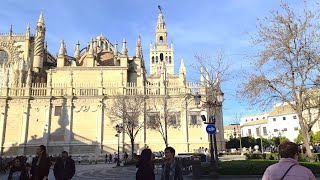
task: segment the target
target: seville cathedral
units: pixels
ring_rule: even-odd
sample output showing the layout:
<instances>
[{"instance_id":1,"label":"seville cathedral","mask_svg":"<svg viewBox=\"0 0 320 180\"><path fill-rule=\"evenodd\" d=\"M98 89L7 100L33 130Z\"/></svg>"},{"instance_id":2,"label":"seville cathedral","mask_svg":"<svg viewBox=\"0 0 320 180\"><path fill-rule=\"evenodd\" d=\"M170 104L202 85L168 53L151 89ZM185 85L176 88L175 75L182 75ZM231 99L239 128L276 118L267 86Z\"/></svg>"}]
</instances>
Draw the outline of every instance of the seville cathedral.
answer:
<instances>
[{"instance_id":1,"label":"seville cathedral","mask_svg":"<svg viewBox=\"0 0 320 180\"><path fill-rule=\"evenodd\" d=\"M207 84L204 79L207 75L202 70L199 76L199 82L188 82L186 78L186 68L183 61L177 62L174 56L174 49L173 44L168 44L168 34L162 10L160 10L155 28L155 44L150 44L150 70L148 75L142 49L141 38L137 34L137 39L135 52L129 54L126 47L126 40L112 42L102 34L94 38L88 40L88 44L82 45L75 43L74 55L67 54L65 41L55 45L60 48L57 57L49 51L46 44L46 32L51 30L46 28L42 12L35 28L35 35L31 33L33 28L28 25L25 33L14 33L11 26L9 33L0 33L0 133L1 155L33 155L37 146L43 144L48 147L48 154L59 154L63 149L74 155L91 153L96 154L114 153L118 147L118 140L116 126L124 121L120 118L112 117L111 112L115 106L115 99L122 97L129 99L135 97L143 97L143 107L137 121L143 125L135 135L134 144L135 152L139 153L143 148L148 147L155 151L163 151L166 145L163 136L157 129L149 128L148 124L152 125L156 118L169 120L171 124L166 124L168 144L176 149L178 153L194 152L201 147L209 148L209 138L200 115L207 112L203 102L197 106L194 97L197 93L201 95L201 100L205 101ZM217 137L218 150L224 150L222 111L219 112L216 124L218 130ZM123 131L120 134L120 150L130 153L131 143L129 135ZM174 73L174 67L180 62L179 73ZM125 106L127 101L123 101Z\"/></svg>"}]
</instances>

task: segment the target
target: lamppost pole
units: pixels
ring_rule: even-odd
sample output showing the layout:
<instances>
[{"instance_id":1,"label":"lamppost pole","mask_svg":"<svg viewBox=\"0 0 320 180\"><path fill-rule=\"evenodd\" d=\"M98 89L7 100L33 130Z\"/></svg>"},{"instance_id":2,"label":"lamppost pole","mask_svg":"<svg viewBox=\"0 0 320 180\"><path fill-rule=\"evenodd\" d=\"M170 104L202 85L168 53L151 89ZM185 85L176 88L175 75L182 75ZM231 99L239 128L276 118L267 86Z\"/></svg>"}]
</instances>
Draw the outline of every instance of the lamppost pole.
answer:
<instances>
[{"instance_id":1,"label":"lamppost pole","mask_svg":"<svg viewBox=\"0 0 320 180\"><path fill-rule=\"evenodd\" d=\"M217 107L218 107L222 107L223 97L223 93L218 89L210 89L210 91L207 91L207 98L205 104L208 110L207 113L208 113L207 116L209 118L208 122L206 122L206 118L204 116L203 120L205 123L206 124L210 124L214 125L216 124L216 120L215 115L216 117ZM210 151L211 159L210 157L211 162L210 163L212 166L217 167L218 159L217 142L216 138L216 134L212 134L214 135L209 135L210 143ZM193 97L195 97L196 104L200 104L201 99L201 95L197 94ZM221 122L221 118L220 120L221 113L219 113L219 119ZM212 110L214 107L214 113L212 116ZM221 109L219 108L219 112Z\"/></svg>"},{"instance_id":2,"label":"lamppost pole","mask_svg":"<svg viewBox=\"0 0 320 180\"><path fill-rule=\"evenodd\" d=\"M209 135L210 145L210 157L211 155L210 159L210 163L211 165L215 165L214 159L215 161L214 152L213 141L216 139L212 137L215 137L215 135L213 136L214 135ZM208 111L209 123L214 123L212 122L216 120L213 120L213 119L211 115L211 106L209 106Z\"/></svg>"},{"instance_id":3,"label":"lamppost pole","mask_svg":"<svg viewBox=\"0 0 320 180\"><path fill-rule=\"evenodd\" d=\"M264 153L263 143L262 138L262 127L260 124L259 128L260 132L260 138L261 148L261 152Z\"/></svg>"},{"instance_id":4,"label":"lamppost pole","mask_svg":"<svg viewBox=\"0 0 320 180\"><path fill-rule=\"evenodd\" d=\"M117 134L116 135L118 138L118 146L117 161L117 165L115 166L120 166L120 134L122 130L123 126L122 125L118 125L117 123L116 128Z\"/></svg>"}]
</instances>

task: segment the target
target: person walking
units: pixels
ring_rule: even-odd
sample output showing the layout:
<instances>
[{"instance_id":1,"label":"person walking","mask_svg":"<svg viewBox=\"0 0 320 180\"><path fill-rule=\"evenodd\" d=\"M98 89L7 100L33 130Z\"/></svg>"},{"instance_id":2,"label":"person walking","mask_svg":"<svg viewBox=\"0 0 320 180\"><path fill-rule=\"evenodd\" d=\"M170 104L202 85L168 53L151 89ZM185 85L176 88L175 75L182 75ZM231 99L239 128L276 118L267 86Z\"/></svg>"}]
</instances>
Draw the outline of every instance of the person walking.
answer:
<instances>
[{"instance_id":1,"label":"person walking","mask_svg":"<svg viewBox=\"0 0 320 180\"><path fill-rule=\"evenodd\" d=\"M137 165L138 169L136 173L136 180L155 180L154 167L153 163L152 162L152 151L149 149L144 149L141 153L140 159Z\"/></svg>"},{"instance_id":2,"label":"person walking","mask_svg":"<svg viewBox=\"0 0 320 180\"><path fill-rule=\"evenodd\" d=\"M16 157L14 160L14 164L13 165L10 169L9 175L8 176L8 180L28 180L28 174L23 162L22 161L20 158Z\"/></svg>"},{"instance_id":3,"label":"person walking","mask_svg":"<svg viewBox=\"0 0 320 180\"><path fill-rule=\"evenodd\" d=\"M80 165L82 160L81 156L79 154L78 161L79 166Z\"/></svg>"},{"instance_id":4,"label":"person walking","mask_svg":"<svg viewBox=\"0 0 320 180\"><path fill-rule=\"evenodd\" d=\"M112 154L110 152L109 157L109 163L112 163Z\"/></svg>"},{"instance_id":5,"label":"person walking","mask_svg":"<svg viewBox=\"0 0 320 180\"><path fill-rule=\"evenodd\" d=\"M114 154L114 163L117 163L118 159L117 157L118 155L115 151Z\"/></svg>"},{"instance_id":6,"label":"person walking","mask_svg":"<svg viewBox=\"0 0 320 180\"><path fill-rule=\"evenodd\" d=\"M296 143L290 142L284 142L280 144L278 148L279 154L281 158L279 162L268 167L264 173L262 179L263 180L316 180L316 179L312 172L307 168L300 165L299 165L298 161L299 151L300 153L299 147Z\"/></svg>"},{"instance_id":7,"label":"person walking","mask_svg":"<svg viewBox=\"0 0 320 180\"><path fill-rule=\"evenodd\" d=\"M127 162L128 156L127 152L125 152L123 156L124 157L124 161Z\"/></svg>"},{"instance_id":8,"label":"person walking","mask_svg":"<svg viewBox=\"0 0 320 180\"><path fill-rule=\"evenodd\" d=\"M31 169L32 180L47 180L48 178L49 171L51 164L51 163L47 155L46 147L44 145L40 145L36 150L36 154L37 156L33 159Z\"/></svg>"},{"instance_id":9,"label":"person walking","mask_svg":"<svg viewBox=\"0 0 320 180\"><path fill-rule=\"evenodd\" d=\"M58 158L56 163L55 163L53 171L55 176L56 180L71 180L75 173L75 164L73 159L72 159L68 156L68 152L64 151L63 151L61 155L61 158Z\"/></svg>"},{"instance_id":10,"label":"person walking","mask_svg":"<svg viewBox=\"0 0 320 180\"><path fill-rule=\"evenodd\" d=\"M174 157L175 155L175 149L171 147L166 147L165 150L165 161L163 167L163 169L161 175L161 180L183 180L182 169L180 165L176 162Z\"/></svg>"}]
</instances>

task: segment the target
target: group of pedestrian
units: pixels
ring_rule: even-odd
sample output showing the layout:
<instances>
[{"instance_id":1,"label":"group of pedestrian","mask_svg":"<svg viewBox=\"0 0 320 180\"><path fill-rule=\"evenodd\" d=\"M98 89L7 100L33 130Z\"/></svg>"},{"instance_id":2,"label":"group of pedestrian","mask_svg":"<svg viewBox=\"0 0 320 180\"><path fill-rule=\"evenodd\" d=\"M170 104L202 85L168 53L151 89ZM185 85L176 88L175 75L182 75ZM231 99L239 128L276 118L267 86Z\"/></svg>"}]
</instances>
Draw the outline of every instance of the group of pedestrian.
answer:
<instances>
[{"instance_id":1,"label":"group of pedestrian","mask_svg":"<svg viewBox=\"0 0 320 180\"><path fill-rule=\"evenodd\" d=\"M45 145L40 145L36 150L36 157L32 159L31 164L27 163L17 156L14 160L14 163L10 170L8 177L8 180L47 180L50 170L52 163L47 153ZM73 160L68 156L68 152L63 151L60 158L57 159L54 165L53 171L56 180L70 180L75 173L75 164Z\"/></svg>"},{"instance_id":2,"label":"group of pedestrian","mask_svg":"<svg viewBox=\"0 0 320 180\"><path fill-rule=\"evenodd\" d=\"M163 170L161 174L161 180L183 180L182 171L180 164L176 162L174 157L175 155L175 149L171 147L166 147L165 150L165 161L162 168ZM141 153L138 164L137 165L138 169L136 173L136 180L155 180L154 168L153 159L154 157L152 152L150 148L145 148Z\"/></svg>"}]
</instances>

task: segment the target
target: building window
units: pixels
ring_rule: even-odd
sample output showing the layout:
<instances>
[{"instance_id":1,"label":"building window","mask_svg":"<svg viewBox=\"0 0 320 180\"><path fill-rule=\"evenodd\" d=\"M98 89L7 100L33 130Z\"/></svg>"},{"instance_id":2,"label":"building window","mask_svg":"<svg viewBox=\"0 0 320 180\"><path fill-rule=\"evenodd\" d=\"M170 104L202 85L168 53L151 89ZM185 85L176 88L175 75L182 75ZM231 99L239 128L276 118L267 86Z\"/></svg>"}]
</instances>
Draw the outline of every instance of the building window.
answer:
<instances>
[{"instance_id":1,"label":"building window","mask_svg":"<svg viewBox=\"0 0 320 180\"><path fill-rule=\"evenodd\" d=\"M278 132L278 129L274 129L274 132Z\"/></svg>"},{"instance_id":2,"label":"building window","mask_svg":"<svg viewBox=\"0 0 320 180\"><path fill-rule=\"evenodd\" d=\"M247 120L246 118L245 122L249 121Z\"/></svg>"},{"instance_id":3,"label":"building window","mask_svg":"<svg viewBox=\"0 0 320 180\"><path fill-rule=\"evenodd\" d=\"M163 37L161 35L159 38L159 41L162 45L163 41Z\"/></svg>"},{"instance_id":4,"label":"building window","mask_svg":"<svg viewBox=\"0 0 320 180\"><path fill-rule=\"evenodd\" d=\"M283 117L283 120L286 120L286 117Z\"/></svg>"},{"instance_id":5,"label":"building window","mask_svg":"<svg viewBox=\"0 0 320 180\"><path fill-rule=\"evenodd\" d=\"M169 56L169 64L171 64L171 56Z\"/></svg>"},{"instance_id":6,"label":"building window","mask_svg":"<svg viewBox=\"0 0 320 180\"><path fill-rule=\"evenodd\" d=\"M300 129L298 127L294 127L294 131L298 131Z\"/></svg>"},{"instance_id":7,"label":"building window","mask_svg":"<svg viewBox=\"0 0 320 180\"><path fill-rule=\"evenodd\" d=\"M256 118L256 120L259 120L259 118Z\"/></svg>"},{"instance_id":8,"label":"building window","mask_svg":"<svg viewBox=\"0 0 320 180\"><path fill-rule=\"evenodd\" d=\"M267 128L265 127L263 127L263 132L264 136L268 135L267 132Z\"/></svg>"},{"instance_id":9,"label":"building window","mask_svg":"<svg viewBox=\"0 0 320 180\"><path fill-rule=\"evenodd\" d=\"M274 123L276 120L276 118L273 118Z\"/></svg>"},{"instance_id":10,"label":"building window","mask_svg":"<svg viewBox=\"0 0 320 180\"><path fill-rule=\"evenodd\" d=\"M295 115L294 114L293 119L297 119L297 116Z\"/></svg>"},{"instance_id":11,"label":"building window","mask_svg":"<svg viewBox=\"0 0 320 180\"><path fill-rule=\"evenodd\" d=\"M9 57L7 52L3 50L0 50L0 65L1 65L7 62L8 61L8 57Z\"/></svg>"},{"instance_id":12,"label":"building window","mask_svg":"<svg viewBox=\"0 0 320 180\"><path fill-rule=\"evenodd\" d=\"M62 106L55 106L54 116L60 116L62 111Z\"/></svg>"},{"instance_id":13,"label":"building window","mask_svg":"<svg viewBox=\"0 0 320 180\"><path fill-rule=\"evenodd\" d=\"M156 121L156 115L149 115L149 121L152 123Z\"/></svg>"},{"instance_id":14,"label":"building window","mask_svg":"<svg viewBox=\"0 0 320 180\"><path fill-rule=\"evenodd\" d=\"M163 53L160 53L160 61L162 62L164 59Z\"/></svg>"},{"instance_id":15,"label":"building window","mask_svg":"<svg viewBox=\"0 0 320 180\"><path fill-rule=\"evenodd\" d=\"M171 125L175 127L175 126L179 126L180 124L180 112L173 112L169 114L169 125Z\"/></svg>"},{"instance_id":16,"label":"building window","mask_svg":"<svg viewBox=\"0 0 320 180\"><path fill-rule=\"evenodd\" d=\"M158 112L151 112L147 114L147 128L154 129L155 129L159 127L160 113Z\"/></svg>"},{"instance_id":17,"label":"building window","mask_svg":"<svg viewBox=\"0 0 320 180\"><path fill-rule=\"evenodd\" d=\"M177 120L175 115L170 115L169 118L169 124L172 125L176 125L177 124Z\"/></svg>"},{"instance_id":18,"label":"building window","mask_svg":"<svg viewBox=\"0 0 320 180\"><path fill-rule=\"evenodd\" d=\"M265 119L265 117L262 118Z\"/></svg>"},{"instance_id":19,"label":"building window","mask_svg":"<svg viewBox=\"0 0 320 180\"><path fill-rule=\"evenodd\" d=\"M260 128L256 128L256 132L257 136L260 136Z\"/></svg>"},{"instance_id":20,"label":"building window","mask_svg":"<svg viewBox=\"0 0 320 180\"><path fill-rule=\"evenodd\" d=\"M156 62L154 61L155 59L153 55L152 58L152 63Z\"/></svg>"},{"instance_id":21,"label":"building window","mask_svg":"<svg viewBox=\"0 0 320 180\"><path fill-rule=\"evenodd\" d=\"M191 125L197 125L198 124L197 119L197 115L190 115L191 118L189 119L191 119L190 122Z\"/></svg>"},{"instance_id":22,"label":"building window","mask_svg":"<svg viewBox=\"0 0 320 180\"><path fill-rule=\"evenodd\" d=\"M251 136L252 136L251 129L248 129L248 135Z\"/></svg>"},{"instance_id":23,"label":"building window","mask_svg":"<svg viewBox=\"0 0 320 180\"><path fill-rule=\"evenodd\" d=\"M284 128L283 131L287 131L287 128Z\"/></svg>"},{"instance_id":24,"label":"building window","mask_svg":"<svg viewBox=\"0 0 320 180\"><path fill-rule=\"evenodd\" d=\"M158 63L158 56L156 56L156 63Z\"/></svg>"},{"instance_id":25,"label":"building window","mask_svg":"<svg viewBox=\"0 0 320 180\"><path fill-rule=\"evenodd\" d=\"M250 120L253 121L253 119Z\"/></svg>"}]
</instances>

